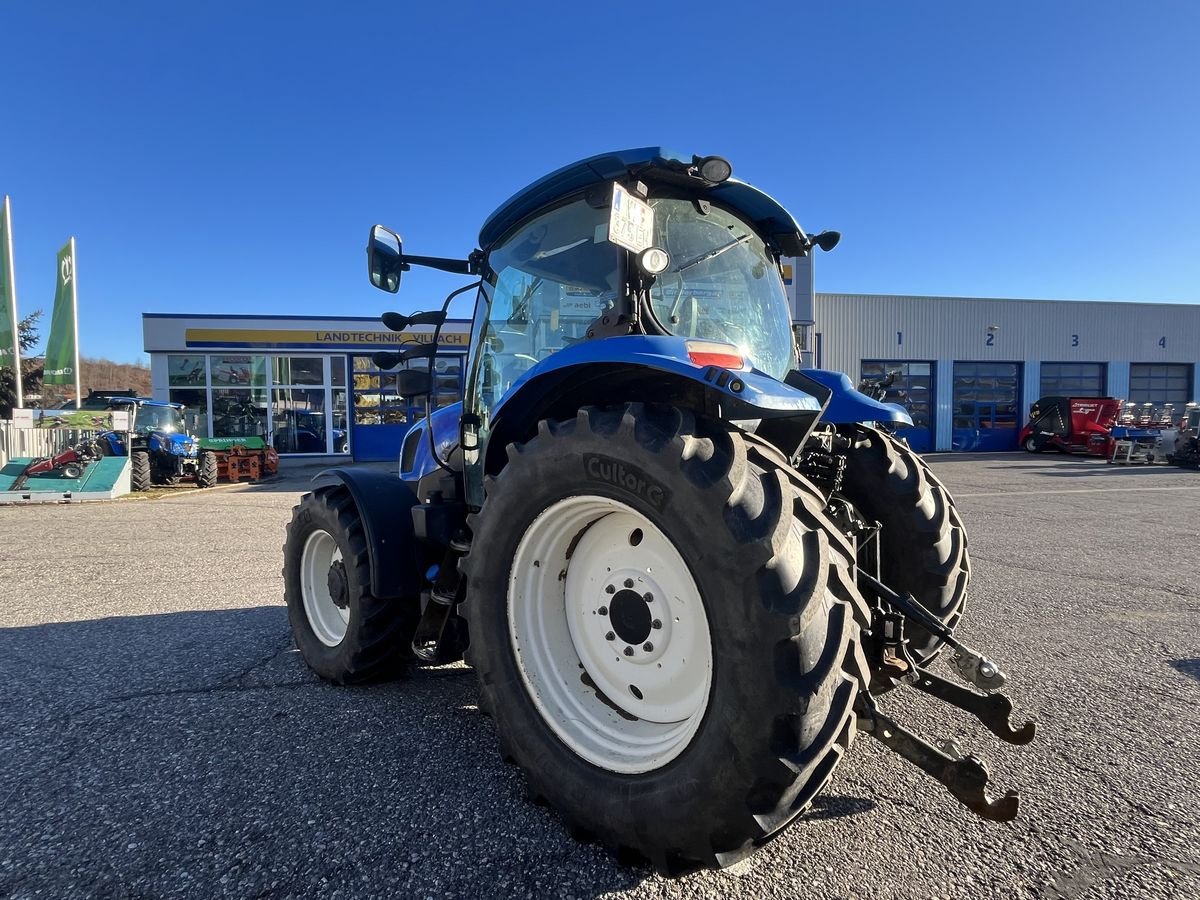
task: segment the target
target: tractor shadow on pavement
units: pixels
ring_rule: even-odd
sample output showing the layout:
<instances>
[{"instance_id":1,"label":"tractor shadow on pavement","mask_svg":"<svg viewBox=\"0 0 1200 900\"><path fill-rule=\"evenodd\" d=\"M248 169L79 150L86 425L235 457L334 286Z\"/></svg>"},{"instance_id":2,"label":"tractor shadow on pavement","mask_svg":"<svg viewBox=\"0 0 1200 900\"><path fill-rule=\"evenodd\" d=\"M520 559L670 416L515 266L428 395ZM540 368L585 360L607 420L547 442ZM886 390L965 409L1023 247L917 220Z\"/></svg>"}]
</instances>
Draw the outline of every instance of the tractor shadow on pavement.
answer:
<instances>
[{"instance_id":1,"label":"tractor shadow on pavement","mask_svg":"<svg viewBox=\"0 0 1200 900\"><path fill-rule=\"evenodd\" d=\"M1181 673L1190 677L1200 683L1200 658L1185 658L1167 661L1172 668Z\"/></svg>"},{"instance_id":2,"label":"tractor shadow on pavement","mask_svg":"<svg viewBox=\"0 0 1200 900\"><path fill-rule=\"evenodd\" d=\"M1154 465L1136 464L1108 464L1102 459L1080 458L1076 459L1055 457L1053 466L1031 462L1022 462L1003 465L991 465L987 468L1002 471L1018 471L1027 472L1036 476L1058 478L1073 478L1097 476L1120 477L1133 477L1176 473L1185 471L1177 467L1159 464Z\"/></svg>"},{"instance_id":3,"label":"tractor shadow on pavement","mask_svg":"<svg viewBox=\"0 0 1200 900\"><path fill-rule=\"evenodd\" d=\"M502 762L493 725L478 711L475 675L463 665L416 671L409 679L372 686L336 688L310 674L293 646L282 605L229 610L167 613L0 629L0 670L9 700L0 709L0 861L0 894L162 895L181 891L199 896L315 895L344 883L348 894L485 896L564 895L587 897L633 888L652 875L649 870L623 867L601 848L574 842L552 812L527 802L522 774ZM846 796L821 797L809 817L838 818L870 810L875 803Z\"/></svg>"}]
</instances>

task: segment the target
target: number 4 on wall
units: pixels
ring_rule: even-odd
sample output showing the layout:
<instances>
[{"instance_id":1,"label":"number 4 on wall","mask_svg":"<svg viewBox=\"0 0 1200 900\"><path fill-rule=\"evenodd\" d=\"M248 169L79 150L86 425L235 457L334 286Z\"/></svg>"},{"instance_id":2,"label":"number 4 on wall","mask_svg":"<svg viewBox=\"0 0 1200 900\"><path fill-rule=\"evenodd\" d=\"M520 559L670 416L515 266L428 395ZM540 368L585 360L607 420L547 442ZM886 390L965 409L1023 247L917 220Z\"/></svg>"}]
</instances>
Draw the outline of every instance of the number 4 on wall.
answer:
<instances>
[{"instance_id":1,"label":"number 4 on wall","mask_svg":"<svg viewBox=\"0 0 1200 900\"><path fill-rule=\"evenodd\" d=\"M1161 336L1157 343L1159 347L1165 349L1166 347L1167 340L1165 336Z\"/></svg>"}]
</instances>

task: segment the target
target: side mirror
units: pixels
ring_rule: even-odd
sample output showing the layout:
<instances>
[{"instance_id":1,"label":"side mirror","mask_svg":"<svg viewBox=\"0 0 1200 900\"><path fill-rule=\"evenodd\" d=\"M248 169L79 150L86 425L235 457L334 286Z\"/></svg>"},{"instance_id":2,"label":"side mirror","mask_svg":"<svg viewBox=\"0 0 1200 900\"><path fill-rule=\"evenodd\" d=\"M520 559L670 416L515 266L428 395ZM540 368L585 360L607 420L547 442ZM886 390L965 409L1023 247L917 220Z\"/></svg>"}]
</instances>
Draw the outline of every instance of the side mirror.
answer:
<instances>
[{"instance_id":1,"label":"side mirror","mask_svg":"<svg viewBox=\"0 0 1200 900\"><path fill-rule=\"evenodd\" d=\"M367 250L369 278L373 286L391 293L398 292L402 272L407 268L403 259L401 237L381 225L376 225L371 228Z\"/></svg>"},{"instance_id":2,"label":"side mirror","mask_svg":"<svg viewBox=\"0 0 1200 900\"><path fill-rule=\"evenodd\" d=\"M443 324L447 315L446 310L427 312L417 312L411 315L406 315L395 312L386 312L382 314L381 321L389 330L401 332L413 325L428 325L437 326Z\"/></svg>"},{"instance_id":3,"label":"side mirror","mask_svg":"<svg viewBox=\"0 0 1200 900\"><path fill-rule=\"evenodd\" d=\"M836 231L824 231L812 238L812 242L822 250L827 252L836 247L840 240L841 234Z\"/></svg>"},{"instance_id":4,"label":"side mirror","mask_svg":"<svg viewBox=\"0 0 1200 900\"><path fill-rule=\"evenodd\" d=\"M404 370L397 373L397 392L400 396L408 398L430 394L432 390L433 381L429 372L422 370Z\"/></svg>"}]
</instances>

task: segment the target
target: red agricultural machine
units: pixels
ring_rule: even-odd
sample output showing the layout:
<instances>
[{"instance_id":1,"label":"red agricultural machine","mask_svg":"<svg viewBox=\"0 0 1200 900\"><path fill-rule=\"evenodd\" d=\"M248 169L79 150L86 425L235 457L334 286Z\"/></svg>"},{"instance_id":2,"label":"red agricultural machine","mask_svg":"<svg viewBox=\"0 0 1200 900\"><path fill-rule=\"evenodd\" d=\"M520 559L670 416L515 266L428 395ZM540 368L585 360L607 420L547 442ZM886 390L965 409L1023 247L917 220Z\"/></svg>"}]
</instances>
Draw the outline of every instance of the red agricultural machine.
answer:
<instances>
[{"instance_id":1,"label":"red agricultural machine","mask_svg":"<svg viewBox=\"0 0 1200 900\"><path fill-rule=\"evenodd\" d=\"M1117 425L1122 409L1121 400L1110 397L1075 398L1052 396L1039 399L1031 408L1029 420L1020 433L1018 439L1021 447L1032 454L1053 448L1061 452L1109 457L1112 428Z\"/></svg>"}]
</instances>

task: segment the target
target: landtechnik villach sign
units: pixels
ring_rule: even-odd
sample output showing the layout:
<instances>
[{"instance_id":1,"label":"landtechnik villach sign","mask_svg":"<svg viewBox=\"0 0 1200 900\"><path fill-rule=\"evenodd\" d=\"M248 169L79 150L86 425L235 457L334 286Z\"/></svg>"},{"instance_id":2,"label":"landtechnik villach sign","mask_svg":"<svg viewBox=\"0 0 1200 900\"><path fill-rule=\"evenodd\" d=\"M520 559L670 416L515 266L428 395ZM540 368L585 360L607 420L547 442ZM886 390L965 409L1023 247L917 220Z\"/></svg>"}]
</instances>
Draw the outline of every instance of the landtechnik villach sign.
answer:
<instances>
[{"instance_id":1,"label":"landtechnik villach sign","mask_svg":"<svg viewBox=\"0 0 1200 900\"><path fill-rule=\"evenodd\" d=\"M432 332L421 333L363 330L187 328L185 332L185 344L189 348L288 349L305 349L335 351L374 350L382 347L414 343L428 343L432 338ZM464 325L454 329L444 327L438 341L439 346L466 348L469 342L469 330Z\"/></svg>"}]
</instances>

